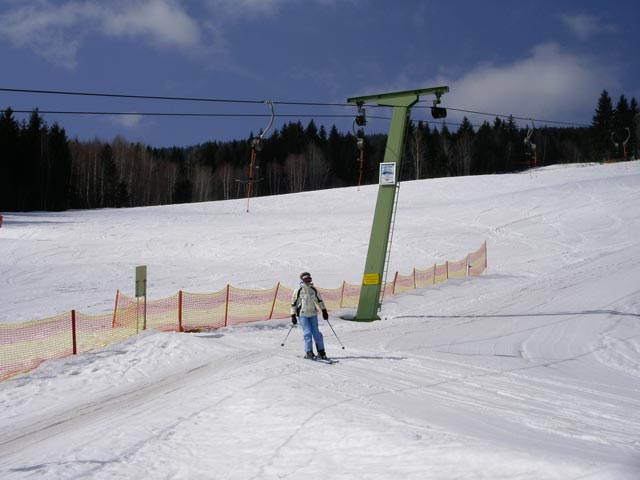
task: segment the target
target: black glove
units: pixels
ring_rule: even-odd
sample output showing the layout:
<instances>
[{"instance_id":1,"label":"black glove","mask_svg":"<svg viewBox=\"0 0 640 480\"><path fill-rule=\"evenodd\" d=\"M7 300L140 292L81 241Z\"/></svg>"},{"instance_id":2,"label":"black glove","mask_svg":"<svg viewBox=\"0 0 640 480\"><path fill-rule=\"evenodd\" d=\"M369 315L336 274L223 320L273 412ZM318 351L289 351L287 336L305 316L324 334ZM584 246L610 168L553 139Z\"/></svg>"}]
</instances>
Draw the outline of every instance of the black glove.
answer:
<instances>
[{"instance_id":1,"label":"black glove","mask_svg":"<svg viewBox=\"0 0 640 480\"><path fill-rule=\"evenodd\" d=\"M329 316L327 311L328 310L324 309L322 311L322 316L324 320L328 320Z\"/></svg>"},{"instance_id":2,"label":"black glove","mask_svg":"<svg viewBox=\"0 0 640 480\"><path fill-rule=\"evenodd\" d=\"M295 314L292 314L291 317L292 324L295 325L297 324L297 318Z\"/></svg>"}]
</instances>

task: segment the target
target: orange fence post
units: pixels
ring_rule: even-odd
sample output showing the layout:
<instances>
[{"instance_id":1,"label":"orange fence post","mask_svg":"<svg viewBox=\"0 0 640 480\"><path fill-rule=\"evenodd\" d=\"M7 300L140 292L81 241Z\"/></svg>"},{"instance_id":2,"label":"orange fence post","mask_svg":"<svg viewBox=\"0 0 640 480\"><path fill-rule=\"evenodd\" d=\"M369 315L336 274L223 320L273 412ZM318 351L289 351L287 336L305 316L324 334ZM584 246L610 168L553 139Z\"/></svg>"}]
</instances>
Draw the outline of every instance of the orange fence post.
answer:
<instances>
[{"instance_id":1,"label":"orange fence post","mask_svg":"<svg viewBox=\"0 0 640 480\"><path fill-rule=\"evenodd\" d=\"M395 288L398 275L398 271L396 271L393 282L392 287L392 295L395 294Z\"/></svg>"},{"instance_id":2,"label":"orange fence post","mask_svg":"<svg viewBox=\"0 0 640 480\"><path fill-rule=\"evenodd\" d=\"M179 289L178 294L178 329L179 333L184 331L182 323L182 305L183 291Z\"/></svg>"},{"instance_id":3,"label":"orange fence post","mask_svg":"<svg viewBox=\"0 0 640 480\"><path fill-rule=\"evenodd\" d=\"M446 261L445 262L445 267L446 275L446 279L449 279L449 273L448 264L449 264L448 260Z\"/></svg>"},{"instance_id":4,"label":"orange fence post","mask_svg":"<svg viewBox=\"0 0 640 480\"><path fill-rule=\"evenodd\" d=\"M339 308L342 308L343 304L344 293L345 287L346 282L343 280L341 292L341 294Z\"/></svg>"},{"instance_id":5,"label":"orange fence post","mask_svg":"<svg viewBox=\"0 0 640 480\"><path fill-rule=\"evenodd\" d=\"M71 313L72 335L72 349L73 355L77 355L77 349L76 328L76 314L75 310L72 310Z\"/></svg>"},{"instance_id":6,"label":"orange fence post","mask_svg":"<svg viewBox=\"0 0 640 480\"><path fill-rule=\"evenodd\" d=\"M229 298L230 286L228 283L226 290L225 312L224 326L226 327L228 324L228 318Z\"/></svg>"},{"instance_id":7,"label":"orange fence post","mask_svg":"<svg viewBox=\"0 0 640 480\"><path fill-rule=\"evenodd\" d=\"M116 294L114 309L112 325L112 328L115 328L116 322L117 310L118 306L119 294L119 289L117 289Z\"/></svg>"},{"instance_id":8,"label":"orange fence post","mask_svg":"<svg viewBox=\"0 0 640 480\"><path fill-rule=\"evenodd\" d=\"M275 307L275 305L279 291L280 283L279 281L278 284L277 284L272 305L268 319L271 320L272 318Z\"/></svg>"},{"instance_id":9,"label":"orange fence post","mask_svg":"<svg viewBox=\"0 0 640 480\"><path fill-rule=\"evenodd\" d=\"M484 250L485 256L484 254L485 260L484 266L486 271L488 265L488 259L486 239L483 243Z\"/></svg>"}]
</instances>

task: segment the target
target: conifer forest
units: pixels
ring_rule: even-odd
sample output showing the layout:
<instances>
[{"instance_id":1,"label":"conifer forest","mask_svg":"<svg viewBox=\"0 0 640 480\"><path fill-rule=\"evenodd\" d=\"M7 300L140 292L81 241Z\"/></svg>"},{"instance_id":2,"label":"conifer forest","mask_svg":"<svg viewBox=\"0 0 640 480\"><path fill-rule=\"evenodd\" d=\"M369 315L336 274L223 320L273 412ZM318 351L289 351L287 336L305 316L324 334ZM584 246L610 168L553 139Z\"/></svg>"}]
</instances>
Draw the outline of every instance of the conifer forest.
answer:
<instances>
[{"instance_id":1,"label":"conifer forest","mask_svg":"<svg viewBox=\"0 0 640 480\"><path fill-rule=\"evenodd\" d=\"M110 141L70 139L61 124L48 125L45 118L35 109L27 120L19 121L8 107L0 115L0 211L56 211L78 209L132 207L246 198L252 147L251 137L232 141L212 141L188 147L156 148L117 137ZM577 127L553 126L518 127L513 117L496 118L475 126L465 117L458 125L439 120L429 122L410 122L407 129L400 180L515 172L550 164L631 160L638 157L640 134L640 115L636 98L629 102L623 94L615 105L606 90L597 100L591 124ZM265 136L261 151L256 151L250 194L254 197L377 183L379 163L384 159L386 134L368 134L364 131L340 132L334 125L328 131L311 120L306 124L293 120Z\"/></svg>"}]
</instances>

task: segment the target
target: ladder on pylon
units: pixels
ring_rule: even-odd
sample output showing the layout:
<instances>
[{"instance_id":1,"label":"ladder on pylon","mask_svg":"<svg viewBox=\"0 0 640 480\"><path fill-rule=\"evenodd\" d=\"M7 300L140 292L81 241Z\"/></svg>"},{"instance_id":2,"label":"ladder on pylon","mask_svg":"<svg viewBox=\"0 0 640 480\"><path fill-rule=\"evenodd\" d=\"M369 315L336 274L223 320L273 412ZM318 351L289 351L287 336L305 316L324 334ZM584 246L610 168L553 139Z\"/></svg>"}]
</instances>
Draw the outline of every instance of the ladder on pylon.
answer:
<instances>
[{"instance_id":1,"label":"ladder on pylon","mask_svg":"<svg viewBox=\"0 0 640 480\"><path fill-rule=\"evenodd\" d=\"M396 189L392 209L391 222L389 232L389 237L387 243L386 254L383 266L383 281L378 304L378 312L381 310L385 292L387 285L388 270L390 261L391 249L393 238L396 216L400 187L400 182L398 181L395 186Z\"/></svg>"}]
</instances>

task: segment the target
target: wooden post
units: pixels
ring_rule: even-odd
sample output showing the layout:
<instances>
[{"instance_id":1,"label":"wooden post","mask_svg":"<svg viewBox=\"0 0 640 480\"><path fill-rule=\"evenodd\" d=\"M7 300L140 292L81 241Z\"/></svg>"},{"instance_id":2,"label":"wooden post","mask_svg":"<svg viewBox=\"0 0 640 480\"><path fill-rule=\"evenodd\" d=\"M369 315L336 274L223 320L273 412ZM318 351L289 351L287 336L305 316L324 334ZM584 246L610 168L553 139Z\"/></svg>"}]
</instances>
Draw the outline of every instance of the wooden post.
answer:
<instances>
[{"instance_id":1,"label":"wooden post","mask_svg":"<svg viewBox=\"0 0 640 480\"><path fill-rule=\"evenodd\" d=\"M228 316L229 300L229 296L230 286L228 283L226 290L226 295L225 312L224 325L225 327L228 326Z\"/></svg>"},{"instance_id":2,"label":"wooden post","mask_svg":"<svg viewBox=\"0 0 640 480\"><path fill-rule=\"evenodd\" d=\"M279 284L277 284L271 309L268 319L271 320L273 317L273 313L275 308L275 304L277 299L278 294L280 285L280 282L277 283Z\"/></svg>"},{"instance_id":3,"label":"wooden post","mask_svg":"<svg viewBox=\"0 0 640 480\"><path fill-rule=\"evenodd\" d=\"M179 290L178 295L178 331L183 333L184 329L182 323L182 308L183 294L182 290Z\"/></svg>"},{"instance_id":4,"label":"wooden post","mask_svg":"<svg viewBox=\"0 0 640 480\"><path fill-rule=\"evenodd\" d=\"M485 270L487 269L488 265L488 256L487 252L486 239L483 244L484 250L485 261L484 266Z\"/></svg>"},{"instance_id":5,"label":"wooden post","mask_svg":"<svg viewBox=\"0 0 640 480\"><path fill-rule=\"evenodd\" d=\"M72 354L75 355L77 354L77 345L76 324L76 314L75 309L71 311L72 334Z\"/></svg>"},{"instance_id":6,"label":"wooden post","mask_svg":"<svg viewBox=\"0 0 640 480\"><path fill-rule=\"evenodd\" d=\"M112 324L112 328L115 328L116 322L117 311L119 298L119 289L117 289L115 301L113 317Z\"/></svg>"}]
</instances>

